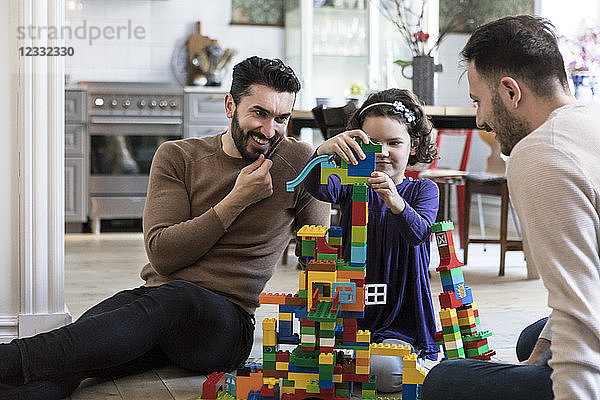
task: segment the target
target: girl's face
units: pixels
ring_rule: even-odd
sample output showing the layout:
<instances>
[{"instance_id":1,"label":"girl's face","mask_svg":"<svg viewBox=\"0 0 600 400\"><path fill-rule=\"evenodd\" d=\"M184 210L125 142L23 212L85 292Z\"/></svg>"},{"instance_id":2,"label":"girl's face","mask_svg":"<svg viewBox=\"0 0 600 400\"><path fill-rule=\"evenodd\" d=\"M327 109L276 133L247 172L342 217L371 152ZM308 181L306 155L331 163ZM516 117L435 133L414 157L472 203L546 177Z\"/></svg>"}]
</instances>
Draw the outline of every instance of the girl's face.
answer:
<instances>
[{"instance_id":1,"label":"girl's face","mask_svg":"<svg viewBox=\"0 0 600 400\"><path fill-rule=\"evenodd\" d=\"M415 150L411 143L411 139L407 130L406 125L397 120L381 116L372 116L365 119L362 126L362 130L370 136L373 141L382 143L382 153L376 153L376 170L383 172L389 176L397 186L404 178L404 172L408 163L409 156L415 154Z\"/></svg>"}]
</instances>

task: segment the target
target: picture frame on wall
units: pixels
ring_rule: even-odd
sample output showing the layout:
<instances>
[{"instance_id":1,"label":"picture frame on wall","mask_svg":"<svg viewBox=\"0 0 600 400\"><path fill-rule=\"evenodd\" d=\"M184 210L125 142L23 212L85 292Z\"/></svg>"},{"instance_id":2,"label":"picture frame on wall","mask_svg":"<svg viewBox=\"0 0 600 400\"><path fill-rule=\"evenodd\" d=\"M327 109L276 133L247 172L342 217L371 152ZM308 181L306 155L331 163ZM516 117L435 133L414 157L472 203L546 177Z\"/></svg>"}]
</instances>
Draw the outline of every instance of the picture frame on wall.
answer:
<instances>
[{"instance_id":1,"label":"picture frame on wall","mask_svg":"<svg viewBox=\"0 0 600 400\"><path fill-rule=\"evenodd\" d=\"M448 32L463 33L472 33L479 26L496 19L511 15L518 15L525 14L534 15L535 7L535 0L505 0L501 1L493 0L440 0L439 5L439 25L441 30L449 24L453 25Z\"/></svg>"},{"instance_id":2,"label":"picture frame on wall","mask_svg":"<svg viewBox=\"0 0 600 400\"><path fill-rule=\"evenodd\" d=\"M231 25L245 25L268 26L275 26L284 27L284 0L231 0Z\"/></svg>"}]
</instances>

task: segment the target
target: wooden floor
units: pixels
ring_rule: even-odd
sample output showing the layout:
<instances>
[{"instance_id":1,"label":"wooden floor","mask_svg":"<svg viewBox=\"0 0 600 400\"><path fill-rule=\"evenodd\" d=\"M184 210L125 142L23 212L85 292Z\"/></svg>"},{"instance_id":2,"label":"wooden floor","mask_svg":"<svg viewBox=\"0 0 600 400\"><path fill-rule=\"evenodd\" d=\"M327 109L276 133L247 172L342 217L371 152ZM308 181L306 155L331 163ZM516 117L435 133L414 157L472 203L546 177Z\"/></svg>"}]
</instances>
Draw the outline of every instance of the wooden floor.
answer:
<instances>
[{"instance_id":1,"label":"wooden floor","mask_svg":"<svg viewBox=\"0 0 600 400\"><path fill-rule=\"evenodd\" d=\"M490 347L496 350L499 360L516 361L514 346L519 333L526 325L548 314L546 292L540 280L527 280L524 260L521 252L507 253L506 276L498 278L499 250L497 245L487 245L486 249L481 245L471 245L469 249L469 265L463 268L467 284L471 287L480 312L481 328L491 330ZM142 282L138 275L141 268L147 261L140 233L104 233L99 235L87 234L67 234L66 239L66 300L74 320L92 305L122 289L139 286ZM79 400L114 399L194 399L201 395L201 387L206 377L192 374L177 368L171 367L121 379L102 382L86 380L70 398ZM297 291L298 277L291 251L288 265L280 265L265 290L271 292L293 292ZM270 305L259 308L256 315L257 329L251 357L260 357L262 345L261 321L266 317L277 318L277 306ZM438 306L437 295L442 291L439 276L434 270L438 263L437 248L432 246L431 286L435 306Z\"/></svg>"}]
</instances>

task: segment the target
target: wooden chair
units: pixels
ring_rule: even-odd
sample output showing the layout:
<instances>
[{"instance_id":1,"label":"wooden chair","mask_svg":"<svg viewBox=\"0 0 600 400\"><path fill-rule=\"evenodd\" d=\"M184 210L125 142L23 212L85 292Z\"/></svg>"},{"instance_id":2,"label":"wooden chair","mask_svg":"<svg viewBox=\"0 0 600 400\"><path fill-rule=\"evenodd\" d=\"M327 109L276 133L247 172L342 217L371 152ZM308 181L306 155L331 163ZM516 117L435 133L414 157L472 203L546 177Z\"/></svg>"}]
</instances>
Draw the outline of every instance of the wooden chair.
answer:
<instances>
[{"instance_id":1,"label":"wooden chair","mask_svg":"<svg viewBox=\"0 0 600 400\"><path fill-rule=\"evenodd\" d=\"M490 146L492 151L487 160L486 172L482 174L467 174L462 177L465 184L464 195L464 208L462 224L463 234L462 233L463 261L466 266L468 259L468 247L470 243L500 244L500 257L499 276L505 276L505 257L507 251L523 251L522 239L508 240L508 212L511 207L506 177L504 173L504 162L500 157L499 145L494 138L492 133L480 131L480 137ZM500 233L499 238L471 238L469 234L471 201L473 194L501 196L500 213ZM537 277L537 273L528 269L528 277ZM518 222L514 213L515 226L519 227ZM483 217L480 209L480 222Z\"/></svg>"}]
</instances>

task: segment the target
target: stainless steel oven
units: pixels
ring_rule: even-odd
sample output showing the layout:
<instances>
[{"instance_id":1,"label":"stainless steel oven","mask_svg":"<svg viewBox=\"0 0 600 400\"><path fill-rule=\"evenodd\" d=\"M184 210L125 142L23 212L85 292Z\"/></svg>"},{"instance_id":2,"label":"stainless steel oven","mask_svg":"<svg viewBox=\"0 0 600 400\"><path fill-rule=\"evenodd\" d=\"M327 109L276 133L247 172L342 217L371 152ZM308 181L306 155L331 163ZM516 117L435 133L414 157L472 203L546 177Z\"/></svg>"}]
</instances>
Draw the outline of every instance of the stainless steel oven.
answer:
<instances>
[{"instance_id":1,"label":"stainless steel oven","mask_svg":"<svg viewBox=\"0 0 600 400\"><path fill-rule=\"evenodd\" d=\"M85 82L88 89L88 123L90 138L90 168L89 187L90 195L89 214L94 232L100 232L100 219L141 218L145 202L149 171L153 157L159 145L165 141L183 138L183 88L166 85L149 83L113 83Z\"/></svg>"}]
</instances>

